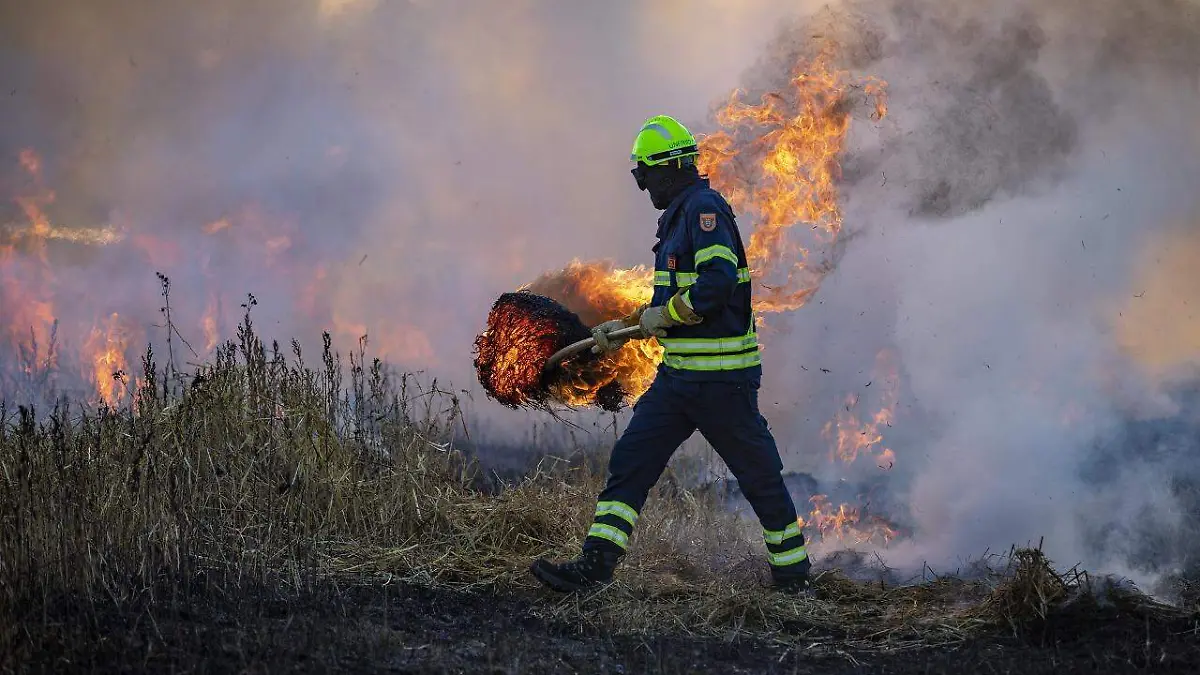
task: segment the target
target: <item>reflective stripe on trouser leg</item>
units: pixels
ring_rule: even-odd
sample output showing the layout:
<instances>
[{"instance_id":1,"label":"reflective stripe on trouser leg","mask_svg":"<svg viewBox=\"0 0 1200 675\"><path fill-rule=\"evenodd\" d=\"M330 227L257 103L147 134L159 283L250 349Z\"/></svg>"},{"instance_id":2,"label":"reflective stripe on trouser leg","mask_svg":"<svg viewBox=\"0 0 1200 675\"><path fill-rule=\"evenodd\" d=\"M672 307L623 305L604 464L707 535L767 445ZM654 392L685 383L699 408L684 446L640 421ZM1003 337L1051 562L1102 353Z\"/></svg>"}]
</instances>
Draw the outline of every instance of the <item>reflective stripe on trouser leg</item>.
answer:
<instances>
[{"instance_id":1,"label":"reflective stripe on trouser leg","mask_svg":"<svg viewBox=\"0 0 1200 675\"><path fill-rule=\"evenodd\" d=\"M649 491L659 479L675 449L694 432L695 427L689 416L688 406L690 399L676 391L669 379L659 376L635 404L634 413L625 430L613 448L609 461L607 483L599 497L592 525L583 544L583 549L600 548L625 550Z\"/></svg>"},{"instance_id":2,"label":"reflective stripe on trouser leg","mask_svg":"<svg viewBox=\"0 0 1200 675\"><path fill-rule=\"evenodd\" d=\"M706 383L694 405L700 431L725 462L737 480L740 488L762 525L771 568L777 576L802 575L811 567L794 504L782 477L783 465L773 436L759 409L757 382L741 384Z\"/></svg>"},{"instance_id":3,"label":"reflective stripe on trouser leg","mask_svg":"<svg viewBox=\"0 0 1200 675\"><path fill-rule=\"evenodd\" d=\"M638 517L638 512L631 506L619 501L598 501L593 522L587 534L588 539L594 538L608 542L626 550Z\"/></svg>"},{"instance_id":4,"label":"reflective stripe on trouser leg","mask_svg":"<svg viewBox=\"0 0 1200 675\"><path fill-rule=\"evenodd\" d=\"M805 542L799 523L794 521L790 523L782 530L764 530L764 539L768 552L768 558L771 565L778 568L786 568L804 563L808 559Z\"/></svg>"}]
</instances>

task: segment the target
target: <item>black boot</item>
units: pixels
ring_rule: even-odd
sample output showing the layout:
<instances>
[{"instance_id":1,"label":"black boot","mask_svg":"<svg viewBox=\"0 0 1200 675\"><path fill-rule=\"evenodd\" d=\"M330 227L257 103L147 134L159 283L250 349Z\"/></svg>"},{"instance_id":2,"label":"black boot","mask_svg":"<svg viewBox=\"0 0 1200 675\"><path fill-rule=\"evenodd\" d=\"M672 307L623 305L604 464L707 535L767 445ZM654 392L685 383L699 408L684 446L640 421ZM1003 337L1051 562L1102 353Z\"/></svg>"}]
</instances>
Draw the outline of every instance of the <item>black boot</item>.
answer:
<instances>
[{"instance_id":1,"label":"black boot","mask_svg":"<svg viewBox=\"0 0 1200 675\"><path fill-rule=\"evenodd\" d=\"M802 595L810 595L812 590L810 580L811 563L807 559L801 563L780 568L771 567L772 579L772 587L778 591L789 594Z\"/></svg>"},{"instance_id":2,"label":"black boot","mask_svg":"<svg viewBox=\"0 0 1200 675\"><path fill-rule=\"evenodd\" d=\"M532 564L531 571L536 578L551 589L566 593L577 592L598 587L611 581L614 570L622 557L621 553L595 548L585 550L574 560L563 563L553 563L545 559L539 559Z\"/></svg>"},{"instance_id":3,"label":"black boot","mask_svg":"<svg viewBox=\"0 0 1200 675\"><path fill-rule=\"evenodd\" d=\"M772 584L772 588L782 593L794 595L809 595L812 591L809 577L806 573L796 575L773 575Z\"/></svg>"}]
</instances>

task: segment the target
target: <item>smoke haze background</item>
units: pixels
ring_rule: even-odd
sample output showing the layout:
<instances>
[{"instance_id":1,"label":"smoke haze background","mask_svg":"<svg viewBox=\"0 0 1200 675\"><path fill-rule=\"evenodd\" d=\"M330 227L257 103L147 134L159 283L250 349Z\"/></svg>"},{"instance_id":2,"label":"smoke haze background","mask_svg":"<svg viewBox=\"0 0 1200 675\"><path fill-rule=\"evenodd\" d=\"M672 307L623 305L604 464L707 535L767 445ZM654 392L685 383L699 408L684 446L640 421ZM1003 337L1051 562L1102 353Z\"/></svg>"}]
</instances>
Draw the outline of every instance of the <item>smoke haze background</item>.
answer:
<instances>
[{"instance_id":1,"label":"smoke haze background","mask_svg":"<svg viewBox=\"0 0 1200 675\"><path fill-rule=\"evenodd\" d=\"M891 112L878 136L863 139L846 163L847 222L859 235L819 295L820 302L789 317L791 344L813 345L832 376L847 371L863 379L839 383L869 401L862 373L872 351L888 345L898 351L903 392L895 432L885 436L898 455L892 483L907 486L891 496L907 506L917 535L887 551L889 563L912 568L929 559L945 565L1013 544L1044 542L1051 557L1128 574L1141 581L1197 563L1195 546L1197 458L1194 366L1200 352L1191 297L1197 224L1195 125L1200 19L1193 3L1149 2L1134 8L1116 3L946 3L907 1L852 3L795 25L775 47L785 64L805 33L834 33L844 46L845 64L888 80ZM778 86L782 72L763 66L760 86Z\"/></svg>"},{"instance_id":2,"label":"smoke haze background","mask_svg":"<svg viewBox=\"0 0 1200 675\"><path fill-rule=\"evenodd\" d=\"M583 3L349 0L214 2L80 1L0 4L0 182L9 194L28 186L15 158L26 147L45 158L45 185L56 192L50 220L65 227L115 223L129 231L131 246L53 250L63 314L117 311L149 324L159 319L154 271L170 267L180 314L199 316L216 288L228 338L246 292L256 294L258 324L268 336L316 347L321 329L333 329L343 346L366 330L373 348L394 362L473 389L469 347L495 297L577 257L646 265L657 214L628 178L627 150L639 122L662 111L700 131L711 129L710 110L738 85L749 98L784 85L796 58L826 39L839 44L835 65L887 80L891 112L880 122L854 124L841 187L850 237L838 267L807 307L768 319L763 406L792 469L851 484L887 481L888 512L909 524L915 535L883 552L890 565L945 567L985 552L1044 538L1051 557L1144 580L1196 563L1196 523L1200 416L1195 384L1200 358L1200 199L1197 195L1200 17L1195 1L1015 2L907 0L819 3L685 1ZM900 401L884 442L896 452L895 467L831 464L820 431L849 394L866 417L891 393ZM480 434L519 439L544 418L491 407L476 390L468 419ZM881 375L876 355L887 348L898 377ZM15 206L0 223L22 219Z\"/></svg>"},{"instance_id":3,"label":"smoke haze background","mask_svg":"<svg viewBox=\"0 0 1200 675\"><path fill-rule=\"evenodd\" d=\"M10 2L3 11L6 130L0 138L12 185L23 180L15 159L20 148L33 148L48 160L46 183L58 193L52 216L55 223L92 226L111 222L167 240L179 250L155 251L106 277L118 299L138 295L130 310L156 293L149 267L207 256L193 271L220 280L235 321L243 292L255 292L267 324L312 340L323 327L293 317L296 286L276 281L278 268L309 267L308 285L325 262L314 317L336 314L347 323L346 338L368 328L375 347L403 365L435 369L465 385L471 380L469 346L495 296L579 255L643 262L649 250L656 214L627 176L629 132L654 110L672 108L701 120L710 100L733 82L783 13L772 3L608 3L603 7L532 2L175 2L78 2L34 6ZM739 37L709 45L695 37L707 21L720 21ZM176 302L204 294L199 280L176 275ZM269 238L288 234L286 249L276 241L278 260L263 260ZM223 218L231 225L214 240L202 228ZM669 59L662 56L663 41L679 46ZM238 231L257 228L265 233L256 239Z\"/></svg>"}]
</instances>

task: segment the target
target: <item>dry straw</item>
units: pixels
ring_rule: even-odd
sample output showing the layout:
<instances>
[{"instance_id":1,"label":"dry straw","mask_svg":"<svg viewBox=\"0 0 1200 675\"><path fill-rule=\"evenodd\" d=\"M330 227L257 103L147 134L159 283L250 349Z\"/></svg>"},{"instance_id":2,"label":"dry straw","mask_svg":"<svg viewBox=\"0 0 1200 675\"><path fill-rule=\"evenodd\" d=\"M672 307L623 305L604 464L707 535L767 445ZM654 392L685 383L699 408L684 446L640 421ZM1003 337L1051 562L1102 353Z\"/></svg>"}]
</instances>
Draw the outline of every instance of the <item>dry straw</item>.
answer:
<instances>
[{"instance_id":1,"label":"dry straw","mask_svg":"<svg viewBox=\"0 0 1200 675\"><path fill-rule=\"evenodd\" d=\"M816 576L814 597L791 597L768 591L760 543L747 523L731 514L718 496L670 474L654 492L616 583L595 594L563 598L537 588L526 571L535 557L573 555L586 526L602 478L586 459L604 448L556 448L574 461L547 463L513 483L486 481L452 443L463 431L457 397L436 385L393 374L361 348L344 359L326 344L314 366L294 343L289 351L259 341L247 316L236 340L221 347L213 361L184 377L148 350L134 408L100 412L64 405L46 412L0 406L0 572L1 650L15 645L49 606L66 597L87 599L94 607L165 603L193 594L236 594L253 587L305 588L335 580L341 584L407 583L445 586L531 600L532 612L569 625L630 634L675 633L730 638L749 635L813 649L902 650L959 643L980 636L1024 633L1108 602L1144 618L1182 616L1187 610L1157 604L1132 591L1098 590L1084 573L1057 574L1039 550L1014 550L1006 567L971 580L939 578L905 586L855 580L831 568Z\"/></svg>"}]
</instances>

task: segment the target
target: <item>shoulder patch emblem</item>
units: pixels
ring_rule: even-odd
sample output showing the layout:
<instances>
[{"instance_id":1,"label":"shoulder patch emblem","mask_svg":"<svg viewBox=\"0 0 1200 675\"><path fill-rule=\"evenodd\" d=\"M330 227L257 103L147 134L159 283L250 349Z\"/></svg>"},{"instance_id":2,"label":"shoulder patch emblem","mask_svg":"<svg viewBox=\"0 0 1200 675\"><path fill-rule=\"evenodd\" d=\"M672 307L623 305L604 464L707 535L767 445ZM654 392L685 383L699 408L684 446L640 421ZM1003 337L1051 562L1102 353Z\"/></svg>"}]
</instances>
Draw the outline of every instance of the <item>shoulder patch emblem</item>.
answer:
<instances>
[{"instance_id":1,"label":"shoulder patch emblem","mask_svg":"<svg viewBox=\"0 0 1200 675\"><path fill-rule=\"evenodd\" d=\"M674 254L670 254L667 258L667 266L668 270L675 270L677 266L677 259Z\"/></svg>"},{"instance_id":2,"label":"shoulder patch emblem","mask_svg":"<svg viewBox=\"0 0 1200 675\"><path fill-rule=\"evenodd\" d=\"M701 230L705 232L713 232L716 228L716 213L701 213L699 217L699 225Z\"/></svg>"}]
</instances>

